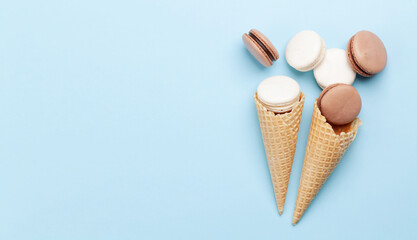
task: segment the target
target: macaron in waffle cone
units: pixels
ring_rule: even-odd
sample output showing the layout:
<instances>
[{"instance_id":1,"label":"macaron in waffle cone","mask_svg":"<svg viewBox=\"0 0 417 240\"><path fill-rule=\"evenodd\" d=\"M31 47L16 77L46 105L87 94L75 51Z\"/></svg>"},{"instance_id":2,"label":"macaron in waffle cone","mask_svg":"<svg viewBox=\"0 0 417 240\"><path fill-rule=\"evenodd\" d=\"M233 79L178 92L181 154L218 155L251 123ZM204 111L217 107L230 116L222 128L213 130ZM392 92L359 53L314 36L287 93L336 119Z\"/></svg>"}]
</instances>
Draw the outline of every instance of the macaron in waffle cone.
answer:
<instances>
[{"instance_id":1,"label":"macaron in waffle cone","mask_svg":"<svg viewBox=\"0 0 417 240\"><path fill-rule=\"evenodd\" d=\"M296 148L297 139L302 112L305 98L303 93L300 93L300 100L294 104L292 109L289 113L277 114L267 109L258 98L255 92L255 99L263 140L269 168L274 190L279 213L282 214L284 208L286 196L294 155Z\"/></svg>"},{"instance_id":2,"label":"macaron in waffle cone","mask_svg":"<svg viewBox=\"0 0 417 240\"><path fill-rule=\"evenodd\" d=\"M294 225L299 221L310 204L339 162L346 151L354 140L356 136L358 129L361 124L361 120L357 118L347 125L334 127L326 122L326 118L321 113L316 102L314 106L313 114L308 141L300 181L296 202L293 218L293 223Z\"/></svg>"}]
</instances>

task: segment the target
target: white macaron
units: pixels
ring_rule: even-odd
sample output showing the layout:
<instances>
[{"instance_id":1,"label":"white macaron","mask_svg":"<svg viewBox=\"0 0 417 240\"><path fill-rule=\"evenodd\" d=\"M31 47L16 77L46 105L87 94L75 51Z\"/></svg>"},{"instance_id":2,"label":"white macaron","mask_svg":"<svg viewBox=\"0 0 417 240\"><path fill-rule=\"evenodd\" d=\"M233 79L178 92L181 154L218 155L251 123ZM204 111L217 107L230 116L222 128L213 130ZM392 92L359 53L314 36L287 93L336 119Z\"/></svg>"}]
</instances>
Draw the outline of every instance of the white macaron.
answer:
<instances>
[{"instance_id":1,"label":"white macaron","mask_svg":"<svg viewBox=\"0 0 417 240\"><path fill-rule=\"evenodd\" d=\"M288 64L294 68L299 71L305 72L313 69L320 64L324 57L326 49L325 43L324 42L320 35L315 32L310 30L306 30L298 33L291 39L287 45L285 54Z\"/></svg>"},{"instance_id":2,"label":"white macaron","mask_svg":"<svg viewBox=\"0 0 417 240\"><path fill-rule=\"evenodd\" d=\"M261 82L257 89L257 96L260 101L269 110L276 113L283 113L291 111L292 107L295 103L299 101L300 95L300 87L298 83L293 79L289 77L283 76L276 76L265 79Z\"/></svg>"},{"instance_id":3,"label":"white macaron","mask_svg":"<svg viewBox=\"0 0 417 240\"><path fill-rule=\"evenodd\" d=\"M323 89L330 85L337 83L342 83L352 85L354 82L356 75L355 71L351 67L348 61L347 55L345 50L333 48L327 50L324 58L320 65L314 68L314 75L317 82L319 86Z\"/></svg>"}]
</instances>

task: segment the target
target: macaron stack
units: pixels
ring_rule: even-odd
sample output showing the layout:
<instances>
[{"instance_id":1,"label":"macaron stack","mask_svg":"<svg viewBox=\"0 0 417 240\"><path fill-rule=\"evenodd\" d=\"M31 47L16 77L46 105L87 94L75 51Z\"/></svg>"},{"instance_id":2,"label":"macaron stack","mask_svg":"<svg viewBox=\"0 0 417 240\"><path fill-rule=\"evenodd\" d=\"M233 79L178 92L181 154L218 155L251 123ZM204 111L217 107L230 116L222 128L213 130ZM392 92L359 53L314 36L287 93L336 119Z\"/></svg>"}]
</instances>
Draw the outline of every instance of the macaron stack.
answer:
<instances>
[{"instance_id":1,"label":"macaron stack","mask_svg":"<svg viewBox=\"0 0 417 240\"><path fill-rule=\"evenodd\" d=\"M356 77L356 73L365 77L370 77L382 71L385 67L387 60L387 55L385 47L381 40L374 34L368 31L360 31L349 40L346 51L342 49L327 49L324 41L315 31L303 31L296 34L288 43L285 54L288 64L297 70L304 72L313 70L316 81L323 90L314 105L313 113L293 218L294 225L299 221L310 204L342 158L344 154L356 137L361 121L358 117L362 104L361 98L358 92L352 85ZM297 82L289 77L281 76L266 78L259 86L254 96L257 109L263 140L279 213L283 212L286 196L297 140L305 96ZM278 53L270 41L257 30L252 29L248 34L244 34L242 38L249 52L265 67L270 67L278 58Z\"/></svg>"}]
</instances>

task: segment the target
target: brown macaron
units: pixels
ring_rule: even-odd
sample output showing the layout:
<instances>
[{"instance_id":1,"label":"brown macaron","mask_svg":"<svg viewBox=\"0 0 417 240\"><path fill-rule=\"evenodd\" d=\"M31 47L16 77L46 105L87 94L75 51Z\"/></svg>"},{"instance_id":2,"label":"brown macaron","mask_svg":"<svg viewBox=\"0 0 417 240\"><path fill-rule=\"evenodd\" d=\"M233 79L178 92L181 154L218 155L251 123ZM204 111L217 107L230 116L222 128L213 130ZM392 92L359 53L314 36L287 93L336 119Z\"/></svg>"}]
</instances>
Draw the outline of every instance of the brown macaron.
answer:
<instances>
[{"instance_id":1,"label":"brown macaron","mask_svg":"<svg viewBox=\"0 0 417 240\"><path fill-rule=\"evenodd\" d=\"M358 115L361 109L361 98L357 90L353 86L339 83L331 85L324 89L317 100L317 105L321 112L324 117L326 118L327 122L333 125L344 125L349 123L353 121Z\"/></svg>"},{"instance_id":2,"label":"brown macaron","mask_svg":"<svg viewBox=\"0 0 417 240\"><path fill-rule=\"evenodd\" d=\"M243 34L242 39L245 45L248 50L263 66L268 67L272 66L273 62L277 60L279 56L278 52L271 42L261 33L255 29L251 29L248 34Z\"/></svg>"},{"instance_id":3,"label":"brown macaron","mask_svg":"<svg viewBox=\"0 0 417 240\"><path fill-rule=\"evenodd\" d=\"M351 66L356 72L362 76L366 77L370 77L380 72L385 68L387 61L387 54L386 49L383 43L379 37L373 33L369 31L360 31L353 36L349 41L347 48L347 55Z\"/></svg>"}]
</instances>

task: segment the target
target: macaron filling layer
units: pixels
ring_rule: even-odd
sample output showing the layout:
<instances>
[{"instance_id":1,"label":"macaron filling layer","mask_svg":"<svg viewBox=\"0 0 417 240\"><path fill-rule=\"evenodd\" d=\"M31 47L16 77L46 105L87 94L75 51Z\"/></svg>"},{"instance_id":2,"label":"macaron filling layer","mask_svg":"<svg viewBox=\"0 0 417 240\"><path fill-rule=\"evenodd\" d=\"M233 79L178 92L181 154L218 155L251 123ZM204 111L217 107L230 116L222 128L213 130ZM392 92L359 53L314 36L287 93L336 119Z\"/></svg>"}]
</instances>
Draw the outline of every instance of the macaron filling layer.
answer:
<instances>
[{"instance_id":1,"label":"macaron filling layer","mask_svg":"<svg viewBox=\"0 0 417 240\"><path fill-rule=\"evenodd\" d=\"M267 55L268 57L271 61L275 61L276 60L271 52L258 37L253 34L254 33L249 32L249 37L251 37L262 49Z\"/></svg>"},{"instance_id":2,"label":"macaron filling layer","mask_svg":"<svg viewBox=\"0 0 417 240\"><path fill-rule=\"evenodd\" d=\"M296 104L300 99L300 92L297 97L291 101L287 103L277 104L269 104L261 99L258 94L258 98L259 100L262 104L262 105L270 111L274 112L275 113L287 113L291 111L295 103Z\"/></svg>"}]
</instances>

